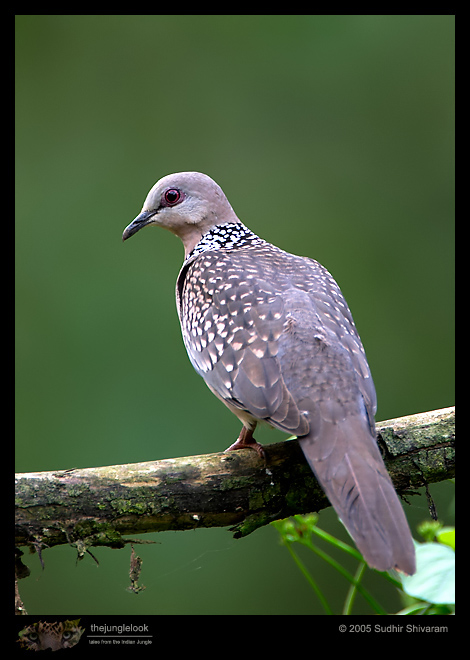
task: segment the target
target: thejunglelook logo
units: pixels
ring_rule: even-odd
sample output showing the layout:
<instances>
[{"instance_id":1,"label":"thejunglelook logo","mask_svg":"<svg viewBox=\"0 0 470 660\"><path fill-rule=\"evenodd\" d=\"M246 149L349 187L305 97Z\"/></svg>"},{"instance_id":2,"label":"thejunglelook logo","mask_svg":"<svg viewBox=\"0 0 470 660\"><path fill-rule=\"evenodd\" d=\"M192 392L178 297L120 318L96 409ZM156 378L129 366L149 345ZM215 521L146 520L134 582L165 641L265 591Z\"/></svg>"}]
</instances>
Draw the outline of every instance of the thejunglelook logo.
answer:
<instances>
[{"instance_id":1,"label":"thejunglelook logo","mask_svg":"<svg viewBox=\"0 0 470 660\"><path fill-rule=\"evenodd\" d=\"M78 643L85 629L78 626L80 619L75 620L67 620L63 622L45 623L40 621L32 624L23 629L19 633L19 642L21 646L29 650L37 651L50 649L53 651L73 647Z\"/></svg>"}]
</instances>

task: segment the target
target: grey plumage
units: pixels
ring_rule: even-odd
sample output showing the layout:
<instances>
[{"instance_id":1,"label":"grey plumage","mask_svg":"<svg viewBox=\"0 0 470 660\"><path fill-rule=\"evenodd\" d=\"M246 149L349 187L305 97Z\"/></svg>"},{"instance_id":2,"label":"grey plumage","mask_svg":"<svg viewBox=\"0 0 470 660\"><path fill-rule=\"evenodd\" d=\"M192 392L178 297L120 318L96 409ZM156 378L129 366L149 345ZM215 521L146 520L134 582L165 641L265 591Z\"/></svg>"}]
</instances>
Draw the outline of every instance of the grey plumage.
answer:
<instances>
[{"instance_id":1,"label":"grey plumage","mask_svg":"<svg viewBox=\"0 0 470 660\"><path fill-rule=\"evenodd\" d=\"M147 224L155 224L169 229L182 238L185 249L185 261L178 277L176 289L177 305L184 343L193 366L209 387L241 420L244 426L239 439L232 447L257 446L252 435L257 422L262 421L298 437L307 460L335 509L370 566L383 570L396 568L408 574L415 571L413 543L405 516L376 444L375 428L376 394L365 353L348 307L338 286L326 269L314 260L289 254L258 237L240 222L221 190L208 176L197 173L179 173L161 179L149 193L142 212L124 231L124 240Z\"/></svg>"}]
</instances>

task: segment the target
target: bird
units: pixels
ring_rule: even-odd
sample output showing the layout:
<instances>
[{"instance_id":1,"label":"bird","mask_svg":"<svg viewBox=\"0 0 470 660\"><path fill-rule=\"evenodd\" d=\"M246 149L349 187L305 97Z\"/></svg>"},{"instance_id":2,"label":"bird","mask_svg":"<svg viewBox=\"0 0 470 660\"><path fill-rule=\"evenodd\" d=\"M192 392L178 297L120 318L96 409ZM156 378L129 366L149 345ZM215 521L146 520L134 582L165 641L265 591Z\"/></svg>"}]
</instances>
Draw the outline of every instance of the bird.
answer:
<instances>
[{"instance_id":1,"label":"bird","mask_svg":"<svg viewBox=\"0 0 470 660\"><path fill-rule=\"evenodd\" d=\"M176 282L176 299L183 340L191 363L210 389L242 422L240 436L227 450L251 448L263 456L265 451L252 435L260 421L296 437L308 464L369 567L382 571L394 569L409 576L416 571L414 544L406 517L379 450L375 430L376 392L364 349L348 306L338 285L326 268L312 258L293 255L259 237L238 218L221 187L208 175L198 172L179 172L162 177L149 191L140 213L124 230L122 240L126 240L146 226L158 226L167 229L181 239L186 254Z\"/></svg>"}]
</instances>

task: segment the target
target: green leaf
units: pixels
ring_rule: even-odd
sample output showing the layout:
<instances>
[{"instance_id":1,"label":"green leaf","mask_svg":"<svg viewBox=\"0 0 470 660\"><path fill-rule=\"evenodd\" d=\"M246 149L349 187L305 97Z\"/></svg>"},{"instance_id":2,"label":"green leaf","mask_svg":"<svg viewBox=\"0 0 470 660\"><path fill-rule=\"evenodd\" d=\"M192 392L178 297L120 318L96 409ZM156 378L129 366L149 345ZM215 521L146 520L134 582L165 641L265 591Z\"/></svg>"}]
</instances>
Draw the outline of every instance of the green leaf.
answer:
<instances>
[{"instance_id":1,"label":"green leaf","mask_svg":"<svg viewBox=\"0 0 470 660\"><path fill-rule=\"evenodd\" d=\"M415 598L438 604L450 604L455 602L455 553L449 546L437 543L416 544L417 572L411 576L404 576L402 580L403 590L409 595Z\"/></svg>"},{"instance_id":2,"label":"green leaf","mask_svg":"<svg viewBox=\"0 0 470 660\"><path fill-rule=\"evenodd\" d=\"M440 543L444 544L450 547L455 551L455 527L443 527L438 531L436 535L437 539Z\"/></svg>"}]
</instances>

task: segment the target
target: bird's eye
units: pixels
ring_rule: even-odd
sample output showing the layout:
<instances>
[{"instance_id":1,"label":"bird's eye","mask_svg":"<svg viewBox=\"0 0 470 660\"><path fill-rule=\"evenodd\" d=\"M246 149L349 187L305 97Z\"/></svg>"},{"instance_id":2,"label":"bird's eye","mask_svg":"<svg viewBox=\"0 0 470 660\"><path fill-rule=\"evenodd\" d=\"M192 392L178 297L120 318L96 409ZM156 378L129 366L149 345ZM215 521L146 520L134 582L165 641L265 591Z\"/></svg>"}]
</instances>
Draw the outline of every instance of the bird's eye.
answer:
<instances>
[{"instance_id":1,"label":"bird's eye","mask_svg":"<svg viewBox=\"0 0 470 660\"><path fill-rule=\"evenodd\" d=\"M182 201L182 194L178 189L174 189L170 188L170 189L166 190L164 194L164 200L166 205L171 206L175 205L176 204L181 201Z\"/></svg>"}]
</instances>

